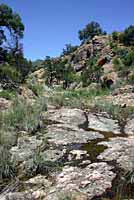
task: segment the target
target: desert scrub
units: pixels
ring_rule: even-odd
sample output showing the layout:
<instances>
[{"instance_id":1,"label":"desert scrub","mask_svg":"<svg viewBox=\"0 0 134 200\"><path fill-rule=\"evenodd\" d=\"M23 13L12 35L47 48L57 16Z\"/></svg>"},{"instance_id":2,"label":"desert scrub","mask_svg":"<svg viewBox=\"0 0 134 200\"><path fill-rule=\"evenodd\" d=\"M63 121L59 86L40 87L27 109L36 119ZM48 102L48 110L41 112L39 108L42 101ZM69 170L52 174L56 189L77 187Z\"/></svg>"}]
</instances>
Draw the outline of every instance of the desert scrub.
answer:
<instances>
[{"instance_id":1,"label":"desert scrub","mask_svg":"<svg viewBox=\"0 0 134 200\"><path fill-rule=\"evenodd\" d=\"M31 89L36 96L41 96L44 90L43 85L38 83L36 77L32 75L26 80L26 81L28 88Z\"/></svg>"},{"instance_id":2,"label":"desert scrub","mask_svg":"<svg viewBox=\"0 0 134 200\"><path fill-rule=\"evenodd\" d=\"M97 101L99 102L96 102L91 110L93 109L93 111L98 112L105 112L110 116L108 117L115 119L113 120L117 120L121 128L122 133L124 133L124 129L126 124L128 120L133 118L134 116L134 107L128 107L130 106L123 107L120 105L114 105L114 104L103 101L103 102L101 101Z\"/></svg>"},{"instance_id":3,"label":"desert scrub","mask_svg":"<svg viewBox=\"0 0 134 200\"><path fill-rule=\"evenodd\" d=\"M24 100L22 100L16 99L13 104L9 111L1 114L0 125L1 128L5 130L10 130L12 129L17 130L22 130L31 131L36 127L38 126L41 121L41 115L44 110L45 112L47 108L46 106L46 102L44 98L37 98L35 102L30 104L31 103L28 103Z\"/></svg>"},{"instance_id":4,"label":"desert scrub","mask_svg":"<svg viewBox=\"0 0 134 200\"><path fill-rule=\"evenodd\" d=\"M46 160L44 154L43 155L40 149L37 149L33 156L33 158L27 162L26 161L25 168L25 177L32 177L38 174L44 175L48 175L53 172L60 171L62 168L62 164L60 162L56 161L54 161Z\"/></svg>"},{"instance_id":5,"label":"desert scrub","mask_svg":"<svg viewBox=\"0 0 134 200\"><path fill-rule=\"evenodd\" d=\"M2 145L0 147L0 182L4 179L8 179L6 178L10 179L14 177L15 175L16 170L15 169L15 163L11 161L11 156L9 150L6 146Z\"/></svg>"},{"instance_id":6,"label":"desert scrub","mask_svg":"<svg viewBox=\"0 0 134 200\"><path fill-rule=\"evenodd\" d=\"M16 92L14 91L6 90L2 90L4 91L0 91L0 97L4 98L8 100L14 100L16 97Z\"/></svg>"},{"instance_id":7,"label":"desert scrub","mask_svg":"<svg viewBox=\"0 0 134 200\"><path fill-rule=\"evenodd\" d=\"M134 189L133 191L134 185L134 170L129 171L120 173L120 175L119 179L116 184L117 184L117 185L115 189L116 194L116 198L114 198L120 200L125 199L129 199L127 200L131 199L130 200L134 198Z\"/></svg>"},{"instance_id":8,"label":"desert scrub","mask_svg":"<svg viewBox=\"0 0 134 200\"><path fill-rule=\"evenodd\" d=\"M48 99L51 104L56 106L59 107L65 106L73 108L81 108L91 100L91 101L97 96L103 96L109 93L109 91L105 89L92 89L84 88L86 89L72 90L65 90L58 92L54 92Z\"/></svg>"}]
</instances>

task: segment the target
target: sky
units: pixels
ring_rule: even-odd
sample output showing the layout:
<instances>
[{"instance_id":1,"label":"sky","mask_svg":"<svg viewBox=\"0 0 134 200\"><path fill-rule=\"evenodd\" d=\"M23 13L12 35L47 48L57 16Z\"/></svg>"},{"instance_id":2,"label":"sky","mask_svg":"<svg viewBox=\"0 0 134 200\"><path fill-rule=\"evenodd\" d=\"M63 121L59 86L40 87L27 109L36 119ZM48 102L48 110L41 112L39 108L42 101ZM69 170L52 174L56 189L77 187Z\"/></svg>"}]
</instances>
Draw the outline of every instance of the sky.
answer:
<instances>
[{"instance_id":1,"label":"sky","mask_svg":"<svg viewBox=\"0 0 134 200\"><path fill-rule=\"evenodd\" d=\"M44 59L46 55L54 57L59 55L62 51L66 44L78 45L80 43L78 37L78 30L83 29L86 24L92 21L96 21L100 23L104 30L110 33L115 30L122 30L131 24L134 24L134 0L0 0L0 2L9 5L15 12L19 13L25 26L24 38L22 42L23 42L24 52L25 57L32 60L40 59Z\"/></svg>"}]
</instances>

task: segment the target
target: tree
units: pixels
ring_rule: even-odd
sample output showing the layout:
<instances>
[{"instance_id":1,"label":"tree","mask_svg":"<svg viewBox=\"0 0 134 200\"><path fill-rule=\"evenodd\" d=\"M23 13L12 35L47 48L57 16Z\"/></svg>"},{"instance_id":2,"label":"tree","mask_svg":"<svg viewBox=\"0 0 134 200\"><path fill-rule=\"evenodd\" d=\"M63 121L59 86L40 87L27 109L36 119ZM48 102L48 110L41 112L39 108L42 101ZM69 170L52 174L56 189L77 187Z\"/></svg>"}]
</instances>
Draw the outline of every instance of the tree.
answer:
<instances>
[{"instance_id":1,"label":"tree","mask_svg":"<svg viewBox=\"0 0 134 200\"><path fill-rule=\"evenodd\" d=\"M72 46L71 44L66 44L64 49L63 47L63 49L62 55L65 56L63 55L68 55L72 53L76 50L77 50L78 46Z\"/></svg>"},{"instance_id":2,"label":"tree","mask_svg":"<svg viewBox=\"0 0 134 200\"><path fill-rule=\"evenodd\" d=\"M7 32L8 31L10 35L11 38L12 36L12 40L16 40L17 38L17 40L23 37L24 27L24 26L19 15L13 12L13 10L11 8L4 4L0 4L0 45L4 44L2 43L8 43L9 45L9 40Z\"/></svg>"},{"instance_id":3,"label":"tree","mask_svg":"<svg viewBox=\"0 0 134 200\"><path fill-rule=\"evenodd\" d=\"M134 45L134 25L130 25L129 27L125 29L123 33L121 33L119 37L119 41L123 43L124 45L129 46Z\"/></svg>"},{"instance_id":4,"label":"tree","mask_svg":"<svg viewBox=\"0 0 134 200\"><path fill-rule=\"evenodd\" d=\"M30 69L31 65L31 63L24 58L23 53L23 47L20 41L23 37L24 31L24 26L20 17L17 13L13 12L13 11L11 8L4 4L0 4L0 65L1 71L2 71L4 75L8 69L7 70L8 65L10 69L10 72L12 68L14 74L14 70L15 71L19 72L15 74L21 74L21 79L19 76L19 80L23 79L27 74ZM12 78L8 76L8 77L12 79Z\"/></svg>"},{"instance_id":5,"label":"tree","mask_svg":"<svg viewBox=\"0 0 134 200\"><path fill-rule=\"evenodd\" d=\"M118 41L118 33L119 32L115 31L113 32L112 33L112 37L113 41Z\"/></svg>"},{"instance_id":6,"label":"tree","mask_svg":"<svg viewBox=\"0 0 134 200\"><path fill-rule=\"evenodd\" d=\"M102 35L106 34L106 32L102 30L102 29L99 23L92 21L92 22L86 25L86 27L78 32L79 38L82 42L83 43L88 40L93 38L94 36L98 35Z\"/></svg>"},{"instance_id":7,"label":"tree","mask_svg":"<svg viewBox=\"0 0 134 200\"><path fill-rule=\"evenodd\" d=\"M55 68L54 70L54 65L51 58L49 57L51 56L46 56L46 57L43 63L42 64L44 67L46 71L46 75L47 79L46 80L47 84L52 86L52 83L54 78Z\"/></svg>"}]
</instances>

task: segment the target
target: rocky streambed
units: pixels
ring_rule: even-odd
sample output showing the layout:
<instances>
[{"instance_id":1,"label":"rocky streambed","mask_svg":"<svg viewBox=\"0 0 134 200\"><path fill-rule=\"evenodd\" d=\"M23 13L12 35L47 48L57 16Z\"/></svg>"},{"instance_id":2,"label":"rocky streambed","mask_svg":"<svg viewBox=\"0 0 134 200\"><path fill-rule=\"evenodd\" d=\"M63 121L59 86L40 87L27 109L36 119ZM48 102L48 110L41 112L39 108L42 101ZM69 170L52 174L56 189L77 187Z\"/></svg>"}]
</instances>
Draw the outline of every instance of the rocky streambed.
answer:
<instances>
[{"instance_id":1,"label":"rocky streambed","mask_svg":"<svg viewBox=\"0 0 134 200\"><path fill-rule=\"evenodd\" d=\"M117 120L110 118L107 113L88 113L82 110L65 108L57 109L51 107L44 116L44 121L45 127L34 134L35 133L30 134L26 132L20 132L16 146L12 147L10 151L13 159L17 163L18 169L18 175L15 180L2 189L0 195L0 200L36 200L40 199L49 200L65 200L69 199L84 200L92 199L97 200L111 199L113 200L134 199L134 181L131 180L134 168L134 129L133 118L127 122L123 132Z\"/></svg>"}]
</instances>

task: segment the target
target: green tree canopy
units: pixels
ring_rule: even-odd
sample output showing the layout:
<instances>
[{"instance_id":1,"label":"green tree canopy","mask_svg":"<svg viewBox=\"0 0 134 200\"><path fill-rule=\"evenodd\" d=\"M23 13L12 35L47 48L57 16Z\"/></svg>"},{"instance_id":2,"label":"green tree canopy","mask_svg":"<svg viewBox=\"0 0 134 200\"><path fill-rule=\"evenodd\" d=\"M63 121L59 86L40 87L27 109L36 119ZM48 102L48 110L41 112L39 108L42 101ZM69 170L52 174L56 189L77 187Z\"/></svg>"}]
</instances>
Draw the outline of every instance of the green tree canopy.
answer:
<instances>
[{"instance_id":1,"label":"green tree canopy","mask_svg":"<svg viewBox=\"0 0 134 200\"><path fill-rule=\"evenodd\" d=\"M102 30L102 29L99 23L97 22L92 21L92 22L86 25L86 27L78 32L79 38L82 42L82 43L88 40L88 39L92 39L93 37L97 35L101 35L106 34L106 32Z\"/></svg>"},{"instance_id":2,"label":"green tree canopy","mask_svg":"<svg viewBox=\"0 0 134 200\"><path fill-rule=\"evenodd\" d=\"M65 48L63 48L62 56L63 54L63 56L66 55L70 55L68 54L75 52L73 51L77 50L78 46L72 46L71 44L67 44L66 43Z\"/></svg>"},{"instance_id":3,"label":"green tree canopy","mask_svg":"<svg viewBox=\"0 0 134 200\"><path fill-rule=\"evenodd\" d=\"M134 45L134 25L131 25L127 28L126 28L122 34L121 33L119 37L120 43L121 41L124 45L129 46Z\"/></svg>"},{"instance_id":4,"label":"green tree canopy","mask_svg":"<svg viewBox=\"0 0 134 200\"><path fill-rule=\"evenodd\" d=\"M16 38L17 36L17 38L21 38L23 37L24 27L24 26L19 15L16 13L14 13L12 9L6 5L4 4L0 4L0 43L2 43L2 42L7 40L7 38L5 28L8 30L11 35L12 36Z\"/></svg>"}]
</instances>

